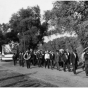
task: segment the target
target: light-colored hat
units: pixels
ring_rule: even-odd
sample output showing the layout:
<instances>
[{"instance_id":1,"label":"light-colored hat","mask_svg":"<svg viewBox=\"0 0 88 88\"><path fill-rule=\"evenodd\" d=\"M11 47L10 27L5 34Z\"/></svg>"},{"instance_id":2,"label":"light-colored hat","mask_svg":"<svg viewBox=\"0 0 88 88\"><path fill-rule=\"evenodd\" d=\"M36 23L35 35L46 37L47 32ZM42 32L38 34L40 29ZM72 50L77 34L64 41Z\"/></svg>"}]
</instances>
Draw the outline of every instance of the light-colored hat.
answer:
<instances>
[{"instance_id":1,"label":"light-colored hat","mask_svg":"<svg viewBox=\"0 0 88 88\"><path fill-rule=\"evenodd\" d=\"M61 49L58 51L62 52L65 50Z\"/></svg>"}]
</instances>

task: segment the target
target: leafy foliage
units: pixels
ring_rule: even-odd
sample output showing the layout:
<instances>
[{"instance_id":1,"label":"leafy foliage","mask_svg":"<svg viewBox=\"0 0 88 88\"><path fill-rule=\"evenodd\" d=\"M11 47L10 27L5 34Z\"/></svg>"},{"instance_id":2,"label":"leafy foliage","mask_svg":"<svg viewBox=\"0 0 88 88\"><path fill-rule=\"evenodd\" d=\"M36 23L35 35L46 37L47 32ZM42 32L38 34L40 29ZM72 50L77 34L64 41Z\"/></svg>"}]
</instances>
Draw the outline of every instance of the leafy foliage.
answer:
<instances>
[{"instance_id":1,"label":"leafy foliage","mask_svg":"<svg viewBox=\"0 0 88 88\"><path fill-rule=\"evenodd\" d=\"M88 24L87 19L88 21L88 14L87 16L88 12L88 1L78 1L80 2L74 1L56 1L53 5L53 9L49 11L46 11L44 15L44 16L47 16L43 18L47 18L48 19L44 19L50 21L50 24L55 26L55 28L56 30L54 31L62 33L67 31L69 32L76 31L74 32L78 35L78 39L80 39L80 41L83 47L84 48L88 46L88 42L87 37L88 39L88 35L87 31L88 32L87 28ZM48 18L49 16L49 20ZM57 31L58 30L60 31Z\"/></svg>"},{"instance_id":2,"label":"leafy foliage","mask_svg":"<svg viewBox=\"0 0 88 88\"><path fill-rule=\"evenodd\" d=\"M61 49L69 49L71 51L74 49L78 48L80 45L80 43L78 39L73 37L62 37L60 38L54 39L53 41L49 41L49 42L44 44L42 48L46 50L51 50L55 51Z\"/></svg>"},{"instance_id":3,"label":"leafy foliage","mask_svg":"<svg viewBox=\"0 0 88 88\"><path fill-rule=\"evenodd\" d=\"M18 36L20 40L21 49L22 47L25 51L27 48L33 48L33 49L37 48L38 44L38 43L43 42L43 37L46 33L47 29L47 24L45 23L41 24L40 19L40 10L39 6L35 6L33 7L28 7L27 9L23 9L23 8L18 11L17 13L13 14L9 22L11 26L12 30L14 30L15 33L20 35L18 35Z\"/></svg>"}]
</instances>

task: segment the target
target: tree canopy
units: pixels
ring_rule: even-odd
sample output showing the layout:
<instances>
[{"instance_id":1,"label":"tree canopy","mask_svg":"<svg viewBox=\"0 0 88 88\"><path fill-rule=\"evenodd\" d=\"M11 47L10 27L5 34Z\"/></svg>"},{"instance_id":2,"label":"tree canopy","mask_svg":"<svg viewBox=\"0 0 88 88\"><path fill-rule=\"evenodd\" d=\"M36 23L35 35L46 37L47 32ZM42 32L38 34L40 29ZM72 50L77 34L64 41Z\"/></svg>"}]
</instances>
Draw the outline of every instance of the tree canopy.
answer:
<instances>
[{"instance_id":1,"label":"tree canopy","mask_svg":"<svg viewBox=\"0 0 88 88\"><path fill-rule=\"evenodd\" d=\"M75 32L75 33L78 37L77 39L79 40L83 47L84 48L88 46L88 14L88 1L55 1L53 4L53 8L50 10L45 11L44 16L43 14L43 19L46 21L42 23L41 21L40 8L39 6L29 7L28 7L25 9L23 8L18 11L18 12L13 14L8 24L3 23L5 24L0 25L0 28L3 28L3 30L0 30L0 39L3 39L0 41L4 41L0 44L6 43L12 40L14 41L18 41L20 43L21 49L24 49L24 45L25 47L25 51L28 48L33 48L33 49L37 48L39 43L42 43L43 45L44 36L45 36L57 33L57 32L62 33L68 32L71 33ZM51 48L55 49L55 47L64 47L64 44L68 44L69 45L68 43L65 43L65 39L63 42L63 39L59 40L59 39L52 42L50 40L51 47L53 44L53 47ZM54 27L55 30L49 31L48 32L49 27ZM9 32L7 32L10 27L11 31ZM75 43L70 41L71 45ZM69 41L69 38L67 38L67 41ZM60 44L59 46L58 44L59 42ZM61 45L62 43L62 46L60 46ZM45 46L46 48L46 45Z\"/></svg>"},{"instance_id":2,"label":"tree canopy","mask_svg":"<svg viewBox=\"0 0 88 88\"><path fill-rule=\"evenodd\" d=\"M88 39L88 35L87 31L88 32L87 28L88 24L88 14L87 16L88 12L88 1L78 1L80 2L74 1L56 1L53 3L53 7L52 10L47 10L44 15L44 19L49 22L50 22L51 25L55 25L54 26L56 30L54 30L55 32L53 33L58 32L62 33L67 31L70 32L74 32L78 35L78 39L79 38L81 43L84 48L88 46L88 42L87 37Z\"/></svg>"},{"instance_id":3,"label":"tree canopy","mask_svg":"<svg viewBox=\"0 0 88 88\"><path fill-rule=\"evenodd\" d=\"M40 10L39 6L35 6L33 7L28 7L27 9L23 9L23 8L18 11L18 12L13 14L9 22L11 29L17 34L19 34L17 36L19 37L20 41L22 47L20 48L24 47L24 41L26 45L25 48L26 50L26 48L30 48L30 47L34 49L35 48L37 47L38 43L43 42L43 37L46 33L47 29L47 25L48 24L44 23L41 24L40 14Z\"/></svg>"}]
</instances>

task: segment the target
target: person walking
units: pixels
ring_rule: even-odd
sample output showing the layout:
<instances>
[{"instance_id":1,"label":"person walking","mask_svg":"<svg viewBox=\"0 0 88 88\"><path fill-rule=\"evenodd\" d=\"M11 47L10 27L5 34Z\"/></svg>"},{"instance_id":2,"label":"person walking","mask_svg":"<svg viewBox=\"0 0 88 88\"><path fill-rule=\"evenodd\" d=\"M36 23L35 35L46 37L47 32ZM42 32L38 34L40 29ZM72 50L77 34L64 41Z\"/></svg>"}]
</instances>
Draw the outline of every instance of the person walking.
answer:
<instances>
[{"instance_id":1,"label":"person walking","mask_svg":"<svg viewBox=\"0 0 88 88\"><path fill-rule=\"evenodd\" d=\"M36 53L36 62L39 67L39 49Z\"/></svg>"},{"instance_id":2,"label":"person walking","mask_svg":"<svg viewBox=\"0 0 88 88\"><path fill-rule=\"evenodd\" d=\"M30 68L30 61L31 55L27 50L25 54L24 53L24 58L26 61L27 68Z\"/></svg>"},{"instance_id":3,"label":"person walking","mask_svg":"<svg viewBox=\"0 0 88 88\"><path fill-rule=\"evenodd\" d=\"M33 66L34 64L34 57L33 50L31 48L30 51L28 49L28 53L29 51L31 56L30 59L30 64L31 62Z\"/></svg>"},{"instance_id":4,"label":"person walking","mask_svg":"<svg viewBox=\"0 0 88 88\"><path fill-rule=\"evenodd\" d=\"M15 52L13 55L13 59L14 67L17 63L17 54Z\"/></svg>"},{"instance_id":5,"label":"person walking","mask_svg":"<svg viewBox=\"0 0 88 88\"><path fill-rule=\"evenodd\" d=\"M19 64L21 67L21 51L19 54Z\"/></svg>"},{"instance_id":6,"label":"person walking","mask_svg":"<svg viewBox=\"0 0 88 88\"><path fill-rule=\"evenodd\" d=\"M82 69L85 70L85 60L84 56L85 54L85 50L81 55L82 65Z\"/></svg>"},{"instance_id":7,"label":"person walking","mask_svg":"<svg viewBox=\"0 0 88 88\"><path fill-rule=\"evenodd\" d=\"M61 56L63 64L63 69L65 73L66 70L66 61L67 57L65 56L67 56L65 51L63 51Z\"/></svg>"},{"instance_id":8,"label":"person walking","mask_svg":"<svg viewBox=\"0 0 88 88\"><path fill-rule=\"evenodd\" d=\"M48 51L46 51L45 54L45 69L47 65L49 70L50 60L50 55Z\"/></svg>"},{"instance_id":9,"label":"person walking","mask_svg":"<svg viewBox=\"0 0 88 88\"><path fill-rule=\"evenodd\" d=\"M86 50L84 55L85 63L85 71L87 77L88 75L88 50Z\"/></svg>"},{"instance_id":10,"label":"person walking","mask_svg":"<svg viewBox=\"0 0 88 88\"><path fill-rule=\"evenodd\" d=\"M69 73L71 71L70 66L71 58L70 57L70 53L68 49L66 49L66 59L67 57L66 61L66 65L68 69Z\"/></svg>"},{"instance_id":11,"label":"person walking","mask_svg":"<svg viewBox=\"0 0 88 88\"><path fill-rule=\"evenodd\" d=\"M57 69L58 70L60 71L60 64L59 66L60 55L58 50L56 50L55 57L55 61Z\"/></svg>"},{"instance_id":12,"label":"person walking","mask_svg":"<svg viewBox=\"0 0 88 88\"><path fill-rule=\"evenodd\" d=\"M54 67L55 55L53 52L50 52L50 59L51 69L55 68Z\"/></svg>"},{"instance_id":13,"label":"person walking","mask_svg":"<svg viewBox=\"0 0 88 88\"><path fill-rule=\"evenodd\" d=\"M33 55L33 61L34 59L33 64L34 66L37 65L36 53L34 50Z\"/></svg>"},{"instance_id":14,"label":"person walking","mask_svg":"<svg viewBox=\"0 0 88 88\"><path fill-rule=\"evenodd\" d=\"M42 57L43 59L42 52L43 51L40 51L39 56L39 67L41 67L42 63Z\"/></svg>"},{"instance_id":15,"label":"person walking","mask_svg":"<svg viewBox=\"0 0 88 88\"><path fill-rule=\"evenodd\" d=\"M42 53L42 66L44 66L45 61L44 57L45 55L44 50Z\"/></svg>"},{"instance_id":16,"label":"person walking","mask_svg":"<svg viewBox=\"0 0 88 88\"><path fill-rule=\"evenodd\" d=\"M76 74L77 67L78 65L78 60L79 62L78 57L76 50L73 50L73 51L70 55L72 65L73 69L73 73Z\"/></svg>"},{"instance_id":17,"label":"person walking","mask_svg":"<svg viewBox=\"0 0 88 88\"><path fill-rule=\"evenodd\" d=\"M23 55L24 55L22 51L21 56L21 66L24 67L24 60Z\"/></svg>"},{"instance_id":18,"label":"person walking","mask_svg":"<svg viewBox=\"0 0 88 88\"><path fill-rule=\"evenodd\" d=\"M69 60L67 52L66 53L65 49L62 55L63 67L64 73L66 70L66 66L68 69L68 71L70 71L69 62Z\"/></svg>"}]
</instances>

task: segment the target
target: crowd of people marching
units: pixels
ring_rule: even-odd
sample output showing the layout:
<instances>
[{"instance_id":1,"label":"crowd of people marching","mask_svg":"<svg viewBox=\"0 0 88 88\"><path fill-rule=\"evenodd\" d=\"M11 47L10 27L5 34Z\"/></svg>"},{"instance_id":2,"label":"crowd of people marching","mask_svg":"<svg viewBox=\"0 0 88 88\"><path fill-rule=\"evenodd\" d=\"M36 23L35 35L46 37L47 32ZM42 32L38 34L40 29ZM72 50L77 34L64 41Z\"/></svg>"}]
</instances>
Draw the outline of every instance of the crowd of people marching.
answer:
<instances>
[{"instance_id":1,"label":"crowd of people marching","mask_svg":"<svg viewBox=\"0 0 88 88\"><path fill-rule=\"evenodd\" d=\"M17 61L19 61L19 65L24 67L25 62L28 69L29 67L30 69L31 64L32 65L40 67L45 67L45 68L47 67L49 69L53 69L57 68L57 70L61 71L62 67L64 72L66 71L70 71L69 72L73 71L74 74L76 74L77 67L79 62L78 54L77 54L76 50L74 50L71 52L70 53L68 49L64 50L65 49L56 50L55 52L51 51L47 51L49 50L45 51L41 50L33 51L31 48L30 50L26 50L26 51L25 53L21 52L19 53L15 53L13 56L13 61L15 66L17 63ZM85 67L86 76L87 74L88 76L88 72Z\"/></svg>"}]
</instances>

